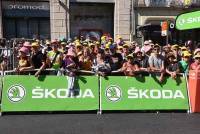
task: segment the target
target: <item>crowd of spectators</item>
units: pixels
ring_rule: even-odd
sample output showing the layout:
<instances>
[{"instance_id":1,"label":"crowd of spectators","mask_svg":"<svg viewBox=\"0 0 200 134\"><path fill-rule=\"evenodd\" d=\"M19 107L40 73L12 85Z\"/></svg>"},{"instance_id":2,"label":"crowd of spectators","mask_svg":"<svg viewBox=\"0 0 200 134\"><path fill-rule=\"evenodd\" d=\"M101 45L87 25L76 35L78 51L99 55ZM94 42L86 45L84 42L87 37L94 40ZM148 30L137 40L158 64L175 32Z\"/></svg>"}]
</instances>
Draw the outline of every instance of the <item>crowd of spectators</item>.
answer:
<instances>
[{"instance_id":1,"label":"crowd of spectators","mask_svg":"<svg viewBox=\"0 0 200 134\"><path fill-rule=\"evenodd\" d=\"M113 38L105 36L102 36L100 40L96 41L88 39L84 39L83 35L80 38L76 38L67 40L63 39L46 40L45 43L41 43L38 39L31 42L26 41L22 41L18 43L18 65L14 70L20 74L25 74L29 71L36 69L38 70L33 74L37 77L44 73L48 73L43 70L50 68L54 70L50 73L56 75L59 73L59 70L65 70L66 74L70 76L75 76L78 70L91 71L101 76L105 76L111 73L122 73L127 76L134 76L142 72L151 72L158 73L159 77L159 81L162 82L165 74L169 75L175 80L178 73L188 73L189 69L196 70L200 70L200 46L193 47L192 41L187 41L184 45L174 44L169 44L164 46L161 44L155 44L152 40L148 40L144 41L143 45L139 44L135 41L131 42L125 42L119 35L114 42ZM5 60L1 60L1 71L4 64Z\"/></svg>"}]
</instances>

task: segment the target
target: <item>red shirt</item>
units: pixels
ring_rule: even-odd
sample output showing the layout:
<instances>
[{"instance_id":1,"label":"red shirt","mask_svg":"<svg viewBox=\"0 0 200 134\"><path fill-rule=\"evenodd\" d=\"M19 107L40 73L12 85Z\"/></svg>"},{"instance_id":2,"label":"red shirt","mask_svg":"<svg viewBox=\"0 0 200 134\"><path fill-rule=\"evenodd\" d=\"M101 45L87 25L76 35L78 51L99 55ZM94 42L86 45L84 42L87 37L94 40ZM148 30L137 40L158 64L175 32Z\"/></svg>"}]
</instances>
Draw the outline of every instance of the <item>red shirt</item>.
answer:
<instances>
[{"instance_id":1,"label":"red shirt","mask_svg":"<svg viewBox=\"0 0 200 134\"><path fill-rule=\"evenodd\" d=\"M191 64L190 69L193 70L200 69L199 66L200 68L200 64L198 64L195 62Z\"/></svg>"}]
</instances>

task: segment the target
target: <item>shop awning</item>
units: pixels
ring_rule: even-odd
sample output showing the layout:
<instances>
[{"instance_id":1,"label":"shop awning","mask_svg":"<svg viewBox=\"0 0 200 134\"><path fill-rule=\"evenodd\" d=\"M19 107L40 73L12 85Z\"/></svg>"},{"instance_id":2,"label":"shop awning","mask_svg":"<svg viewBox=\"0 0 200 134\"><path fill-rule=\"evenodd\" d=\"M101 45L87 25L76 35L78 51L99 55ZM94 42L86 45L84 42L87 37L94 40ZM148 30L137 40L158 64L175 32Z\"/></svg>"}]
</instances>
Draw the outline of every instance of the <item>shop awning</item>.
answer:
<instances>
[{"instance_id":1,"label":"shop awning","mask_svg":"<svg viewBox=\"0 0 200 134\"><path fill-rule=\"evenodd\" d=\"M40 11L42 10L33 10L35 11L29 10L4 10L3 12L3 16L8 17L50 17L50 11L48 10Z\"/></svg>"}]
</instances>

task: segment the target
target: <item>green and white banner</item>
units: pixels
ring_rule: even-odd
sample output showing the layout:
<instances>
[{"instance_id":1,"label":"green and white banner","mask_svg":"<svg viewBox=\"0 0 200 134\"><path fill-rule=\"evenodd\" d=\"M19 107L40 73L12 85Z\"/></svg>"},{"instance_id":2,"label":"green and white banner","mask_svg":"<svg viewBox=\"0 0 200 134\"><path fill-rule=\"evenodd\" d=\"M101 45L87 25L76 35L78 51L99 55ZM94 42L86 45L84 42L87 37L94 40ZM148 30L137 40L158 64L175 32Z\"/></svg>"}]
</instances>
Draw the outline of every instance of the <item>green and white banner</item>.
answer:
<instances>
[{"instance_id":1,"label":"green and white banner","mask_svg":"<svg viewBox=\"0 0 200 134\"><path fill-rule=\"evenodd\" d=\"M164 82L161 85L158 81L157 77L128 77L114 76L110 76L105 79L106 78L101 78L101 109L104 110L188 110L189 108L187 92L186 84L186 80L182 77L177 78L177 80L173 80L170 78L166 78Z\"/></svg>"},{"instance_id":2,"label":"green and white banner","mask_svg":"<svg viewBox=\"0 0 200 134\"><path fill-rule=\"evenodd\" d=\"M43 76L38 79L33 76L28 76L16 75L14 76L5 76L3 79L3 85L2 108L2 112L19 111L76 111L95 110L99 110L98 77L92 76L80 76L76 78L76 97L68 97L68 84L67 77L62 76L56 77L58 76Z\"/></svg>"},{"instance_id":3,"label":"green and white banner","mask_svg":"<svg viewBox=\"0 0 200 134\"><path fill-rule=\"evenodd\" d=\"M200 11L193 11L195 12L186 13L179 15L176 19L176 29L181 30L187 30L191 29L200 28Z\"/></svg>"}]
</instances>

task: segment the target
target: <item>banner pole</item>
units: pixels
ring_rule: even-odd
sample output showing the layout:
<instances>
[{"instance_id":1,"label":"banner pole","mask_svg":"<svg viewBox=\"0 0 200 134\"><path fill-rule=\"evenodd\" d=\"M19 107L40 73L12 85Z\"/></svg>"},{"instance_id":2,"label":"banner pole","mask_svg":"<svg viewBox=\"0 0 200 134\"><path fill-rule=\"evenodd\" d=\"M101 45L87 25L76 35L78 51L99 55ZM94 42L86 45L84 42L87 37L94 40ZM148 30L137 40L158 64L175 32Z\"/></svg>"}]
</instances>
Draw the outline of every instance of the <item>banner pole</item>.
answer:
<instances>
[{"instance_id":1,"label":"banner pole","mask_svg":"<svg viewBox=\"0 0 200 134\"><path fill-rule=\"evenodd\" d=\"M101 90L102 87L101 82L102 84L101 80L101 76L98 76L98 83L99 97L99 109L97 114L101 115L102 113L102 97L101 99L102 95L101 97L102 88Z\"/></svg>"},{"instance_id":2,"label":"banner pole","mask_svg":"<svg viewBox=\"0 0 200 134\"><path fill-rule=\"evenodd\" d=\"M3 79L4 73L5 72L1 71L1 77L0 82L1 80L0 91L0 116L2 116L2 99L3 85Z\"/></svg>"},{"instance_id":3,"label":"banner pole","mask_svg":"<svg viewBox=\"0 0 200 134\"><path fill-rule=\"evenodd\" d=\"M189 108L188 113L192 113L192 109L191 104L190 95L188 83L188 79L186 74L184 72L183 76L185 77L186 83L187 92L188 98Z\"/></svg>"}]
</instances>

